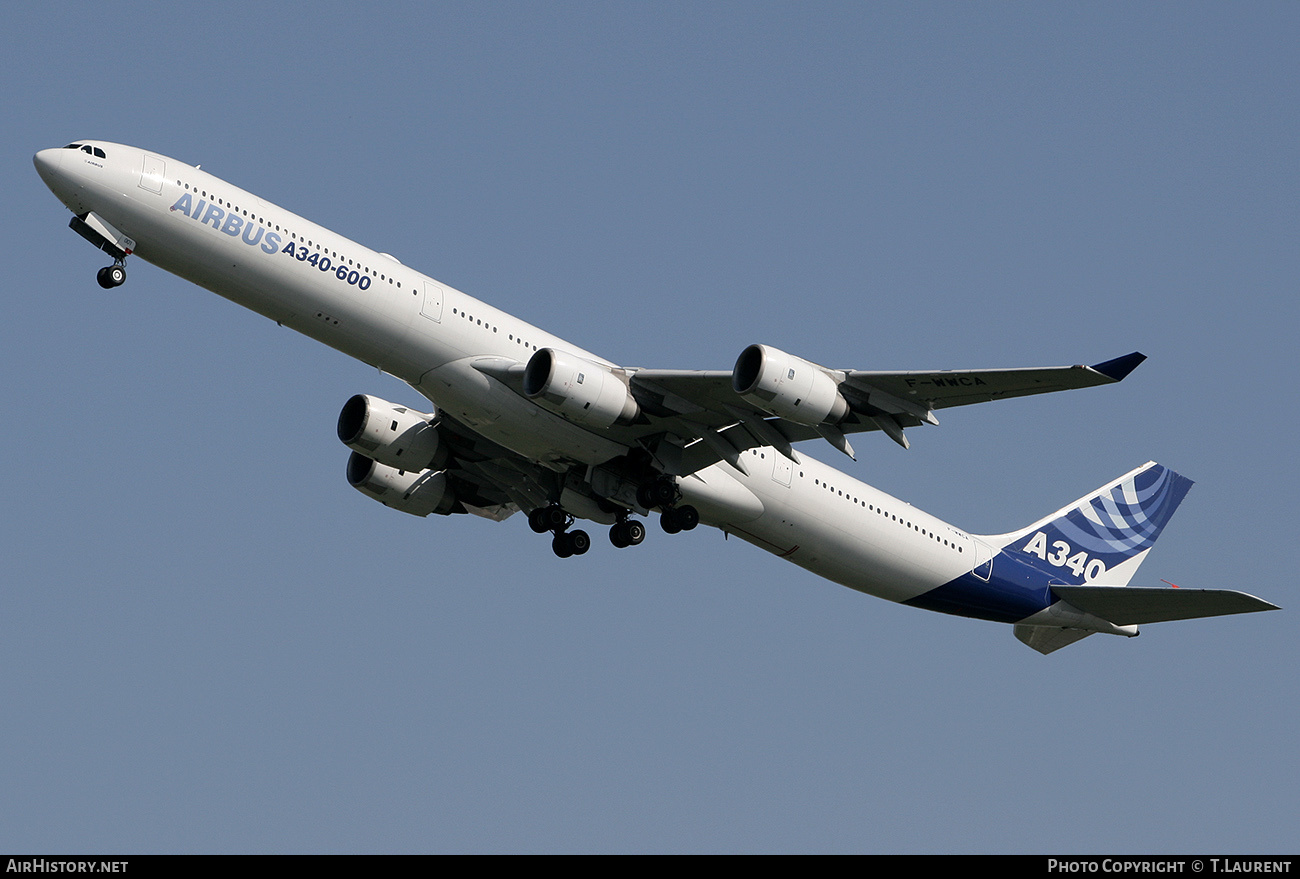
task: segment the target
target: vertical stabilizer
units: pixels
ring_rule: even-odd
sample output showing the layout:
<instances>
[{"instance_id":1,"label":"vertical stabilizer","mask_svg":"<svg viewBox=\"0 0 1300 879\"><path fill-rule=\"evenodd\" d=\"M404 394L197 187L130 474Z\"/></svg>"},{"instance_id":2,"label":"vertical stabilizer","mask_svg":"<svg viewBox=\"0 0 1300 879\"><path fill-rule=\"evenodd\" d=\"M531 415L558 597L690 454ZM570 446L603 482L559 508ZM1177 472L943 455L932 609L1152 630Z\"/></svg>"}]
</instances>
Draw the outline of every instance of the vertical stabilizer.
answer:
<instances>
[{"instance_id":1,"label":"vertical stabilizer","mask_svg":"<svg viewBox=\"0 0 1300 879\"><path fill-rule=\"evenodd\" d=\"M1048 575L1052 584L1069 585L1126 586L1193 483L1190 479L1154 462L1149 462L1021 531L987 539L1012 559Z\"/></svg>"}]
</instances>

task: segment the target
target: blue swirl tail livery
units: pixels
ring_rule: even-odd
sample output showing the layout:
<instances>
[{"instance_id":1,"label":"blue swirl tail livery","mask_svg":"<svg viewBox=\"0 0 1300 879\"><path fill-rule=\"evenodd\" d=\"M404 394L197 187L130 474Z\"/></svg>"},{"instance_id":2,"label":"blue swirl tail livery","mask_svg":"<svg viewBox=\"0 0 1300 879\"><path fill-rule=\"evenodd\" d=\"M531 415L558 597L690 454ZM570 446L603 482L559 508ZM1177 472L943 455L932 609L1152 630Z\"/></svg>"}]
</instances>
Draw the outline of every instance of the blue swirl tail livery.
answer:
<instances>
[{"instance_id":1,"label":"blue swirl tail livery","mask_svg":"<svg viewBox=\"0 0 1300 879\"><path fill-rule=\"evenodd\" d=\"M1008 559L1042 572L1055 584L1111 586L1126 586L1194 482L1156 462L1149 462L1102 487L1069 506L1015 533L987 539L995 546L999 546Z\"/></svg>"}]
</instances>

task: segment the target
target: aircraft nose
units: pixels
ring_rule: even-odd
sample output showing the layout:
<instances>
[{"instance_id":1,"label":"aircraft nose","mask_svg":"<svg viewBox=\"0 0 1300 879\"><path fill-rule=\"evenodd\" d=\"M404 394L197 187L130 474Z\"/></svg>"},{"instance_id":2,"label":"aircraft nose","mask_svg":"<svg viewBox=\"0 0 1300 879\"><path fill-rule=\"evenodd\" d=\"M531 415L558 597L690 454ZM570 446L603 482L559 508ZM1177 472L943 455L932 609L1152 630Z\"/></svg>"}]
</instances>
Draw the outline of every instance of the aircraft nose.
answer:
<instances>
[{"instance_id":1,"label":"aircraft nose","mask_svg":"<svg viewBox=\"0 0 1300 879\"><path fill-rule=\"evenodd\" d=\"M39 151L34 155L33 160L36 169L39 175L46 184L53 189L56 184L59 169L65 150L54 148Z\"/></svg>"}]
</instances>

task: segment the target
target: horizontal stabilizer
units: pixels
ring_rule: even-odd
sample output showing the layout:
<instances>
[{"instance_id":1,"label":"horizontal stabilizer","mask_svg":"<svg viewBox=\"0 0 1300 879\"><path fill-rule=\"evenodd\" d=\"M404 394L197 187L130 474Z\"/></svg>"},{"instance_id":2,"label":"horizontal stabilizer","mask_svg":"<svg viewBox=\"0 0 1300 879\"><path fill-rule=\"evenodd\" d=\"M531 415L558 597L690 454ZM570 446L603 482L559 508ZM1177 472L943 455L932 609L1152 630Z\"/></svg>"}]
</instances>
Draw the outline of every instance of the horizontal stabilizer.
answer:
<instances>
[{"instance_id":1,"label":"horizontal stabilizer","mask_svg":"<svg viewBox=\"0 0 1300 879\"><path fill-rule=\"evenodd\" d=\"M1068 586L1054 585L1050 588L1056 596L1079 609L1121 626L1198 618L1279 609L1276 605L1242 592L1230 590L1142 587Z\"/></svg>"}]
</instances>

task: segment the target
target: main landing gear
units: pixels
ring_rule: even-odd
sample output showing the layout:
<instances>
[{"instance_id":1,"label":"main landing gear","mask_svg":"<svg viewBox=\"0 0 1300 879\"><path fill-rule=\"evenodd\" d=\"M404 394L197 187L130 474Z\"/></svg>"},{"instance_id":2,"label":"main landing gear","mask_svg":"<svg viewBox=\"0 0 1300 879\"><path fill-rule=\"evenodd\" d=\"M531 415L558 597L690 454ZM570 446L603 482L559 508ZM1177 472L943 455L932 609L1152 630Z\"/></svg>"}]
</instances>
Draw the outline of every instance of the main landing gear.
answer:
<instances>
[{"instance_id":1,"label":"main landing gear","mask_svg":"<svg viewBox=\"0 0 1300 879\"><path fill-rule=\"evenodd\" d=\"M666 533L673 534L694 529L699 524L699 512L690 504L679 504L682 495L674 481L666 477L661 477L653 481L643 484L638 490L637 497L642 506L648 508L657 507L661 509L660 525Z\"/></svg>"},{"instance_id":2,"label":"main landing gear","mask_svg":"<svg viewBox=\"0 0 1300 879\"><path fill-rule=\"evenodd\" d=\"M666 477L642 485L638 492L638 503L647 508L657 507L661 510L660 523L662 528L668 535L691 530L699 525L700 517L696 508L688 504L678 504L682 496L675 483ZM528 515L529 527L536 533L553 533L552 548L558 557L565 558L586 553L592 544L588 533L580 529L570 530L576 519L556 502L547 506L535 508ZM627 510L617 512L617 520L609 531L610 542L618 549L640 545L646 537L646 527L641 521L631 518Z\"/></svg>"},{"instance_id":3,"label":"main landing gear","mask_svg":"<svg viewBox=\"0 0 1300 879\"><path fill-rule=\"evenodd\" d=\"M661 527L667 534L674 534L684 531L692 530L699 524L699 513L693 506L688 505L666 507L662 510L660 520Z\"/></svg>"},{"instance_id":4,"label":"main landing gear","mask_svg":"<svg viewBox=\"0 0 1300 879\"><path fill-rule=\"evenodd\" d=\"M551 531L554 535L552 542L552 548L556 556L563 558L584 554L591 548L591 538L583 529L569 530L575 519L556 503L549 506L536 508L527 515L530 527L536 534Z\"/></svg>"},{"instance_id":5,"label":"main landing gear","mask_svg":"<svg viewBox=\"0 0 1300 879\"><path fill-rule=\"evenodd\" d=\"M99 284L102 288L109 289L117 287L123 284L126 279L126 272L124 264L120 259L111 266L106 267L99 270L96 277Z\"/></svg>"}]
</instances>

